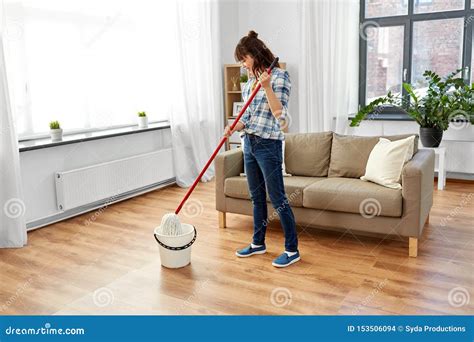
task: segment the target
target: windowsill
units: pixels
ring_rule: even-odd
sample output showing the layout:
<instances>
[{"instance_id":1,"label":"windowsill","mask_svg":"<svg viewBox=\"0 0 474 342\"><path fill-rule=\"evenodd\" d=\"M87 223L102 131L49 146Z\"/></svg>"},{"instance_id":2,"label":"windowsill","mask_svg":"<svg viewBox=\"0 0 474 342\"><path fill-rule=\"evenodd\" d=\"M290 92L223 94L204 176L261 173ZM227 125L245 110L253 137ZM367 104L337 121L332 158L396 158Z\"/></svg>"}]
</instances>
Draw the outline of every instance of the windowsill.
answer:
<instances>
[{"instance_id":1,"label":"windowsill","mask_svg":"<svg viewBox=\"0 0 474 342\"><path fill-rule=\"evenodd\" d=\"M119 136L135 134L170 128L170 123L167 121L160 121L162 122L149 123L147 128L140 128L136 125L104 130L100 130L89 132L64 135L62 141L52 141L50 137L46 138L40 138L21 141L18 144L20 152L28 151L64 145L114 137Z\"/></svg>"},{"instance_id":2,"label":"windowsill","mask_svg":"<svg viewBox=\"0 0 474 342\"><path fill-rule=\"evenodd\" d=\"M387 114L389 113L385 113L383 114L377 114L379 115L374 114L370 114L362 121L414 121L411 117L406 114L402 113L395 113ZM352 120L354 117L354 115L350 115L347 120Z\"/></svg>"},{"instance_id":3,"label":"windowsill","mask_svg":"<svg viewBox=\"0 0 474 342\"><path fill-rule=\"evenodd\" d=\"M402 113L385 113L383 114L370 114L364 119L361 121L416 121L406 114ZM454 118L449 121L452 122L468 122L468 120L466 119L458 118ZM355 115L354 114L350 114L348 118L348 120L350 120L354 119Z\"/></svg>"}]
</instances>

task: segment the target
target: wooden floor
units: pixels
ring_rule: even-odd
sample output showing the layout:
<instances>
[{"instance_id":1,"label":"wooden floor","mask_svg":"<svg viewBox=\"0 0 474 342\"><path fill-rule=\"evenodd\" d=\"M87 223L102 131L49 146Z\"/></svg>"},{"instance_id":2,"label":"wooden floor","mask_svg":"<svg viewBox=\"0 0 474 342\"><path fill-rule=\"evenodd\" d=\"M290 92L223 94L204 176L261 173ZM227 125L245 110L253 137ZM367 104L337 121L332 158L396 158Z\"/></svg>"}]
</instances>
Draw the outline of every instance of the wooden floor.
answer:
<instances>
[{"instance_id":1,"label":"wooden floor","mask_svg":"<svg viewBox=\"0 0 474 342\"><path fill-rule=\"evenodd\" d=\"M234 214L227 214L227 229L219 229L214 203L214 183L201 183L180 215L183 222L194 223L200 232L193 248L191 265L180 270L171 270L160 267L158 247L151 234L164 213L173 211L186 191L175 186L159 190L31 232L27 248L0 250L0 314L379 314L473 314L473 254L474 184L448 182L446 191L435 191L430 220L420 241L418 258L408 258L406 241L356 236L349 232L343 234L302 227L298 227L302 261L286 269L274 269L271 260L283 251L283 236L278 223L271 224L267 236L268 254L238 260L233 251L250 243L253 218Z\"/></svg>"}]
</instances>

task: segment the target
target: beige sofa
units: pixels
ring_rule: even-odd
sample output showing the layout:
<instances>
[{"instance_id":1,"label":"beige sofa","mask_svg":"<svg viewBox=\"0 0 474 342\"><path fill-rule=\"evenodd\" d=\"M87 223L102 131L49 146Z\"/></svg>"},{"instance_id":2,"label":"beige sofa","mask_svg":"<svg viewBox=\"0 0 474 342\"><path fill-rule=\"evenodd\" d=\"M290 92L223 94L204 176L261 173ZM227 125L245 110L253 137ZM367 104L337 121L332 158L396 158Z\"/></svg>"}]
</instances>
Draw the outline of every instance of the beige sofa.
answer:
<instances>
[{"instance_id":1,"label":"beige sofa","mask_svg":"<svg viewBox=\"0 0 474 342\"><path fill-rule=\"evenodd\" d=\"M377 142L379 137L344 136L330 132L321 133L285 134L286 147L285 154L286 171L293 176L284 178L286 194L290 202L298 225L343 231L347 229L364 234L385 236L390 235L407 237L409 242L409 256L417 257L418 240L428 219L433 200L434 164L434 152L430 150L418 150L418 135L415 140L414 157L404 165L401 177L402 190L392 189L358 179L365 173L365 168L370 152ZM234 149L219 154L216 159L216 209L218 210L220 227L226 227L226 213L252 215L252 204L250 199L246 177L239 176L244 171L242 149ZM270 218L278 218L267 196ZM390 140L402 139L410 135L386 136Z\"/></svg>"}]
</instances>

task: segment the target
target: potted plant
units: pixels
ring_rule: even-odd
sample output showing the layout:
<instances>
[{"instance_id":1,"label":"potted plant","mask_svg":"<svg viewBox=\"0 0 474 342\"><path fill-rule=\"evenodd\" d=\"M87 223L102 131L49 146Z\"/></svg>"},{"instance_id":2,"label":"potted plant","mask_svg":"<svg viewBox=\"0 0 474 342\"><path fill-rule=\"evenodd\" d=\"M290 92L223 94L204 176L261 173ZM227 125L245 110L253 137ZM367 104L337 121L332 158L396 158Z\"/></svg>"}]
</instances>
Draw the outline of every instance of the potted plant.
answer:
<instances>
[{"instance_id":1,"label":"potted plant","mask_svg":"<svg viewBox=\"0 0 474 342\"><path fill-rule=\"evenodd\" d=\"M146 115L146 112L142 111L143 112L138 112L138 127L141 128L147 128L148 126L148 119Z\"/></svg>"},{"instance_id":2,"label":"potted plant","mask_svg":"<svg viewBox=\"0 0 474 342\"><path fill-rule=\"evenodd\" d=\"M418 123L420 127L420 138L424 147L439 147L444 131L448 129L450 121L460 119L470 121L472 124L474 117L474 83L470 85L465 84L463 78L458 76L461 70L455 71L442 79L439 75L434 72L427 70L423 75L427 81L428 87L425 94L421 95L415 91L411 85L403 82L403 86L409 96L408 98L404 97L400 94L392 94L390 91L386 96L375 99L365 107L361 108L351 122L350 126L355 127L370 114L379 112L381 107L388 105L399 107Z\"/></svg>"},{"instance_id":3,"label":"potted plant","mask_svg":"<svg viewBox=\"0 0 474 342\"><path fill-rule=\"evenodd\" d=\"M50 134L52 141L58 141L62 140L62 137L63 131L60 127L60 123L57 121L52 121L49 123L50 129Z\"/></svg>"},{"instance_id":4,"label":"potted plant","mask_svg":"<svg viewBox=\"0 0 474 342\"><path fill-rule=\"evenodd\" d=\"M246 82L247 84L248 78L247 74L241 74L240 77L240 88L242 91L245 84Z\"/></svg>"}]
</instances>

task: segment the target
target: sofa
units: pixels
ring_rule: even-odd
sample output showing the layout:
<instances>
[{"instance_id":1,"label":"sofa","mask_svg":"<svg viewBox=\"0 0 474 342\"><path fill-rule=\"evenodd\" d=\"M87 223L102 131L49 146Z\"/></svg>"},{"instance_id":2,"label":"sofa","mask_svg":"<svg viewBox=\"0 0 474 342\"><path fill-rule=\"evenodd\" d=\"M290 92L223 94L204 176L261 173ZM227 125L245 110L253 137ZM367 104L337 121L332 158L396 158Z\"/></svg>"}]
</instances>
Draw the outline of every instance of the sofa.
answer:
<instances>
[{"instance_id":1,"label":"sofa","mask_svg":"<svg viewBox=\"0 0 474 342\"><path fill-rule=\"evenodd\" d=\"M429 220L429 215L433 202L434 164L435 156L432 150L418 149L418 136L415 137L413 158L405 163L400 178L401 189L388 188L374 183L361 180L370 154L380 137L376 136L367 137L337 134L333 132L320 132L316 133L285 133L285 171L292 175L284 178L285 191L294 213L297 225L340 231L350 230L357 233L373 236L399 236L408 241L408 256L416 257L418 253L418 240L422 234L424 226ZM243 154L241 148L226 151L217 155L215 163L216 179L216 208L218 212L220 228L226 228L226 213L234 213L252 216L252 206L246 177L241 175L244 171ZM278 219L278 216L267 197L269 218ZM411 135L383 136L392 141L405 138Z\"/></svg>"}]
</instances>

